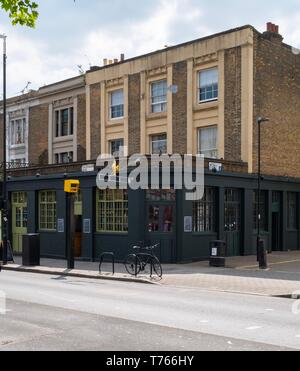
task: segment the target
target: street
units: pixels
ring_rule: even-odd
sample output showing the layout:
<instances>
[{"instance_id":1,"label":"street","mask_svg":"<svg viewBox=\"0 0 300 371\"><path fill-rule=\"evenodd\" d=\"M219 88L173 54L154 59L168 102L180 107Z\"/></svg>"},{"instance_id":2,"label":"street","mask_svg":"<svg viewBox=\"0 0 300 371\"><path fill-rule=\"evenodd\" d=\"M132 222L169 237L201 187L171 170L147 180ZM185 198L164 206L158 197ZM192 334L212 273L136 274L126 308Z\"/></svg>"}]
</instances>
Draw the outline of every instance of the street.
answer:
<instances>
[{"instance_id":1,"label":"street","mask_svg":"<svg viewBox=\"0 0 300 371\"><path fill-rule=\"evenodd\" d=\"M169 286L151 285L70 278L14 272L2 272L0 276L0 289L6 294L7 300L6 314L0 315L0 347L1 351L18 350L99 350L125 351L148 350L152 351L245 350L300 350L300 315L292 312L293 300L205 291L194 288L181 288Z\"/></svg>"}]
</instances>

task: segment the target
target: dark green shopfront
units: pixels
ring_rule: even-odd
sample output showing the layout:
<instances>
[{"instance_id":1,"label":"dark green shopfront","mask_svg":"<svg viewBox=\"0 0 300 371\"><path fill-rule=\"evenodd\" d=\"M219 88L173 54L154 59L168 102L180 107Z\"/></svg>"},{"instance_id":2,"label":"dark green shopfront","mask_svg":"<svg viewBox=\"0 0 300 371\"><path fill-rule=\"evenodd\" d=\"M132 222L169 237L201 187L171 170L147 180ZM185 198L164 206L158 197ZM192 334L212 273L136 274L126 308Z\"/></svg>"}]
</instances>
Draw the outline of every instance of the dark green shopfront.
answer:
<instances>
[{"instance_id":1,"label":"dark green shopfront","mask_svg":"<svg viewBox=\"0 0 300 371\"><path fill-rule=\"evenodd\" d=\"M205 197L199 202L186 201L185 191L164 190L134 191L113 190L101 191L96 188L96 172L88 173L75 173L67 177L81 180L81 193L76 197L75 207L76 225L75 254L78 259L87 260L98 260L102 252L114 252L118 261L122 261L132 250L132 246L141 241L152 243L160 242L160 248L156 253L164 263L181 263L207 259L209 255L209 247L211 240L226 240L228 256L252 255L256 254L257 207L256 176L226 173L217 174L206 171L205 179ZM9 228L12 247L16 254L22 252L22 235L26 233L41 233L41 253L43 257L66 258L66 196L62 186L67 175L62 174L46 175L11 177L8 183L10 206ZM262 235L269 251L300 250L300 182L283 178L266 177L264 181L261 202L262 217L261 222Z\"/></svg>"}]
</instances>

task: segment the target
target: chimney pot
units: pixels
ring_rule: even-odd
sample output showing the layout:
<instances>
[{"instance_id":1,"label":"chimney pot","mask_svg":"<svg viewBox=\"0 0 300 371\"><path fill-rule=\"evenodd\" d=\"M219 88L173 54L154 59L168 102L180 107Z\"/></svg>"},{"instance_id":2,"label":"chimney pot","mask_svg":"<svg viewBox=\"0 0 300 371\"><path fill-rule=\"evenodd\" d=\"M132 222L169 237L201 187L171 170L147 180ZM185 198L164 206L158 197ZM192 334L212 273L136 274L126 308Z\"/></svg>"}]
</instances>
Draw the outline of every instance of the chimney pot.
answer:
<instances>
[{"instance_id":1,"label":"chimney pot","mask_svg":"<svg viewBox=\"0 0 300 371\"><path fill-rule=\"evenodd\" d=\"M107 66L108 62L107 58L106 58L104 59L103 60L103 65L106 66Z\"/></svg>"},{"instance_id":2,"label":"chimney pot","mask_svg":"<svg viewBox=\"0 0 300 371\"><path fill-rule=\"evenodd\" d=\"M114 59L114 62L115 64L118 63L118 59Z\"/></svg>"}]
</instances>

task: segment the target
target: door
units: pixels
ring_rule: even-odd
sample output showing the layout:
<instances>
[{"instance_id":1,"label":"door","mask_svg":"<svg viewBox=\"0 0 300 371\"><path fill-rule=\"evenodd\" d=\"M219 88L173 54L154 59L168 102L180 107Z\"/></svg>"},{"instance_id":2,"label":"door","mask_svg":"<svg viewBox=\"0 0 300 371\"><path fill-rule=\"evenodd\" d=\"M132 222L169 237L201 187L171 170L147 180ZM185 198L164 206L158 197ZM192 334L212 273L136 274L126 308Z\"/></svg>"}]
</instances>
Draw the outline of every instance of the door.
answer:
<instances>
[{"instance_id":1,"label":"door","mask_svg":"<svg viewBox=\"0 0 300 371\"><path fill-rule=\"evenodd\" d=\"M225 189L225 217L224 215L225 224L224 228L225 234L225 239L227 246L227 256L241 256L241 191L237 189Z\"/></svg>"},{"instance_id":2,"label":"door","mask_svg":"<svg viewBox=\"0 0 300 371\"><path fill-rule=\"evenodd\" d=\"M273 212L272 215L272 251L280 251L280 216L278 212Z\"/></svg>"},{"instance_id":3,"label":"door","mask_svg":"<svg viewBox=\"0 0 300 371\"><path fill-rule=\"evenodd\" d=\"M75 258L79 258L82 257L82 252L83 222L82 217L83 213L82 194L80 190L75 196L74 207L75 227L75 245L74 250Z\"/></svg>"},{"instance_id":4,"label":"door","mask_svg":"<svg viewBox=\"0 0 300 371\"><path fill-rule=\"evenodd\" d=\"M274 191L272 194L272 251L280 251L281 249L281 196L281 192Z\"/></svg>"},{"instance_id":5,"label":"door","mask_svg":"<svg viewBox=\"0 0 300 371\"><path fill-rule=\"evenodd\" d=\"M146 198L146 209L147 213L146 218L147 222L146 239L151 244L159 243L160 247L154 252L163 263L172 263L176 262L176 192L173 190L168 191L156 190L148 190Z\"/></svg>"},{"instance_id":6,"label":"door","mask_svg":"<svg viewBox=\"0 0 300 371\"><path fill-rule=\"evenodd\" d=\"M27 205L27 193L23 192L14 192L12 195L12 244L13 252L18 254L22 254L22 236L27 233L28 210Z\"/></svg>"}]
</instances>

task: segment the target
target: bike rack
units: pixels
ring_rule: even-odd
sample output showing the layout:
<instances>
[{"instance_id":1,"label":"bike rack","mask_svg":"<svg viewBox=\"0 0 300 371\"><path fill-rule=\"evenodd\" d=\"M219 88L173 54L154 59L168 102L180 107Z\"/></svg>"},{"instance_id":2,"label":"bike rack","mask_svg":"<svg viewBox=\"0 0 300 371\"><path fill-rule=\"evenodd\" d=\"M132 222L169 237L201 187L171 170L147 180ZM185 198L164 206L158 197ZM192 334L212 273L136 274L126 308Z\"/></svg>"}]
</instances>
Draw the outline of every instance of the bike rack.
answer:
<instances>
[{"instance_id":1,"label":"bike rack","mask_svg":"<svg viewBox=\"0 0 300 371\"><path fill-rule=\"evenodd\" d=\"M102 268L102 264L103 264L106 257L110 257L112 261L112 273L114 276L115 272L115 254L111 252L106 252L102 253L100 257L99 271L100 275L102 273L101 268Z\"/></svg>"}]
</instances>

